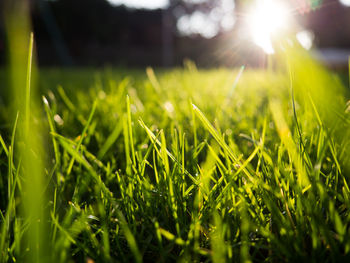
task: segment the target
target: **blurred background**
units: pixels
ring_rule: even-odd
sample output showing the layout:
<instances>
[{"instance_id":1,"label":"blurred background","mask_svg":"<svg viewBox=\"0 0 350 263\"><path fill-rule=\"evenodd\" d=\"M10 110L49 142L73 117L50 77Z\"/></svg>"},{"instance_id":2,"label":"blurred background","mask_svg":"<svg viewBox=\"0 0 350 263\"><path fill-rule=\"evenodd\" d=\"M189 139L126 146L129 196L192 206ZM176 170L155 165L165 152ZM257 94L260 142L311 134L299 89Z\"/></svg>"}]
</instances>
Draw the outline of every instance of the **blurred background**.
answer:
<instances>
[{"instance_id":1,"label":"blurred background","mask_svg":"<svg viewBox=\"0 0 350 263\"><path fill-rule=\"evenodd\" d=\"M200 66L205 67L246 65L253 67L261 66L266 52L253 41L247 26L249 22L249 6L254 1L238 0L28 0L30 7L30 15L36 42L37 57L39 66L122 66L143 67L147 66L168 67L181 65L185 59L190 59ZM311 49L314 56L331 67L346 68L350 47L350 0L290 0L286 2L294 22L292 33L306 49ZM3 66L6 61L6 38L4 20L5 14L4 1L0 1L0 62Z\"/></svg>"}]
</instances>

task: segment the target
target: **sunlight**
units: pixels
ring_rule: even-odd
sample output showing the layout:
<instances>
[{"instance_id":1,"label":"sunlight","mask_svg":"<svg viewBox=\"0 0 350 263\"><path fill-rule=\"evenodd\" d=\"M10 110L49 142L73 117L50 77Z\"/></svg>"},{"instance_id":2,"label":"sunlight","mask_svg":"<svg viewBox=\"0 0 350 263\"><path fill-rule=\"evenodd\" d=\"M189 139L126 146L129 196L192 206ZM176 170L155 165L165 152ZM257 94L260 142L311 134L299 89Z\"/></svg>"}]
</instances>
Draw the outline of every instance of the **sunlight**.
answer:
<instances>
[{"instance_id":1,"label":"sunlight","mask_svg":"<svg viewBox=\"0 0 350 263\"><path fill-rule=\"evenodd\" d=\"M255 6L252 11L248 17L249 21L248 21L250 28L250 32L253 38L254 43L263 49L265 53L273 55L274 51L271 38L282 30L288 27L289 20L289 16L288 9L281 1L271 0L257 0Z\"/></svg>"},{"instance_id":2,"label":"sunlight","mask_svg":"<svg viewBox=\"0 0 350 263\"><path fill-rule=\"evenodd\" d=\"M150 9L165 8L167 5L168 7L169 1L167 0L108 0L111 4L116 5L122 5L122 4L132 8L143 8Z\"/></svg>"},{"instance_id":3,"label":"sunlight","mask_svg":"<svg viewBox=\"0 0 350 263\"><path fill-rule=\"evenodd\" d=\"M339 0L342 5L346 6L350 6L350 0Z\"/></svg>"},{"instance_id":4,"label":"sunlight","mask_svg":"<svg viewBox=\"0 0 350 263\"><path fill-rule=\"evenodd\" d=\"M213 21L209 19L207 15L202 12L196 10L193 14L189 15L184 15L180 17L177 23L177 27L181 34L186 35L199 34L204 37L209 39L217 35L220 29L218 25Z\"/></svg>"},{"instance_id":5,"label":"sunlight","mask_svg":"<svg viewBox=\"0 0 350 263\"><path fill-rule=\"evenodd\" d=\"M189 36L193 35L198 34L203 37L209 39L214 37L221 32L227 31L232 29L235 23L234 9L235 7L234 1L230 0L220 0L215 7L214 6L210 12L204 12L200 10L197 10L191 13L181 15L178 19L176 25L179 32L182 36ZM186 0L192 2L199 2L205 0Z\"/></svg>"},{"instance_id":6,"label":"sunlight","mask_svg":"<svg viewBox=\"0 0 350 263\"><path fill-rule=\"evenodd\" d=\"M313 45L314 35L311 31L305 30L301 31L296 34L296 37L298 41L301 45L303 47L307 50L311 49L312 45Z\"/></svg>"}]
</instances>

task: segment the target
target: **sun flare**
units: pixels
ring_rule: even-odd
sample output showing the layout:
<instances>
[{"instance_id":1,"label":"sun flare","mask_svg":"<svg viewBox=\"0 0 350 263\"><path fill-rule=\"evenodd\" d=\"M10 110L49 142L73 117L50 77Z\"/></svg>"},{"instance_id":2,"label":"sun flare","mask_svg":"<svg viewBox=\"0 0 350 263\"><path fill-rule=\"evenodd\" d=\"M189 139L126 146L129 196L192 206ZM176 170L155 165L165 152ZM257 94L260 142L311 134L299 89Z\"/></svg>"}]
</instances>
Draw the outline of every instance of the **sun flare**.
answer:
<instances>
[{"instance_id":1,"label":"sun flare","mask_svg":"<svg viewBox=\"0 0 350 263\"><path fill-rule=\"evenodd\" d=\"M289 24L289 14L288 9L286 5L280 1L272 0L257 0L255 5L248 17L249 21L250 32L252 36L254 43L263 49L265 53L270 54L274 54L274 49L272 43L272 37L287 28Z\"/></svg>"}]
</instances>

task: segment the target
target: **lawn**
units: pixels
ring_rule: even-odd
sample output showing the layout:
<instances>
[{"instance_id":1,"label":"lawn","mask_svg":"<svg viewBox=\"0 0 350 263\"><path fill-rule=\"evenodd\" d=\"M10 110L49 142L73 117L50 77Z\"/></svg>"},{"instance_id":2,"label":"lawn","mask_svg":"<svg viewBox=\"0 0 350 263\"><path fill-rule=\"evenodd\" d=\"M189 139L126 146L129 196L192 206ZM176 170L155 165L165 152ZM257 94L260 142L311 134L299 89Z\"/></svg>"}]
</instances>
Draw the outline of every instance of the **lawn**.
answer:
<instances>
[{"instance_id":1,"label":"lawn","mask_svg":"<svg viewBox=\"0 0 350 263\"><path fill-rule=\"evenodd\" d=\"M345 261L350 258L350 191L349 187L350 165L350 119L349 90L336 74L329 72L302 52L290 50L266 69L197 69L193 63L187 61L183 68L135 70L107 68L103 69L41 69L34 72L31 80L27 77L27 82L39 88L30 95L30 84L26 89L26 99L17 116L13 106L1 105L0 184L0 262L7 262L222 262ZM25 97L15 91L13 96Z\"/></svg>"}]
</instances>

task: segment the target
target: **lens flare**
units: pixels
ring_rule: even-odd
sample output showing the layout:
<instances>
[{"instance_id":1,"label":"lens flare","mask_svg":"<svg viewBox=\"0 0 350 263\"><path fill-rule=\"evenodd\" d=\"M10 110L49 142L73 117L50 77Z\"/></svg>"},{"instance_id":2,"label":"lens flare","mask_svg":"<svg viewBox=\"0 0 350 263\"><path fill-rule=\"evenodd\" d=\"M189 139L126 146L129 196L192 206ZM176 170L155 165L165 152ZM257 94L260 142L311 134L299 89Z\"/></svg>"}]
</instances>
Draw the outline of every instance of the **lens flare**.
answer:
<instances>
[{"instance_id":1,"label":"lens flare","mask_svg":"<svg viewBox=\"0 0 350 263\"><path fill-rule=\"evenodd\" d=\"M307 50L311 49L311 48L313 44L314 36L313 32L306 30L305 30L298 32L296 35L296 37L301 46L305 48Z\"/></svg>"},{"instance_id":2,"label":"lens flare","mask_svg":"<svg viewBox=\"0 0 350 263\"><path fill-rule=\"evenodd\" d=\"M272 43L272 37L287 28L289 23L289 14L288 9L286 5L280 1L272 0L261 0L257 1L249 16L249 25L251 34L253 38L254 43L263 49L265 53L270 54L274 54L274 49Z\"/></svg>"}]
</instances>

